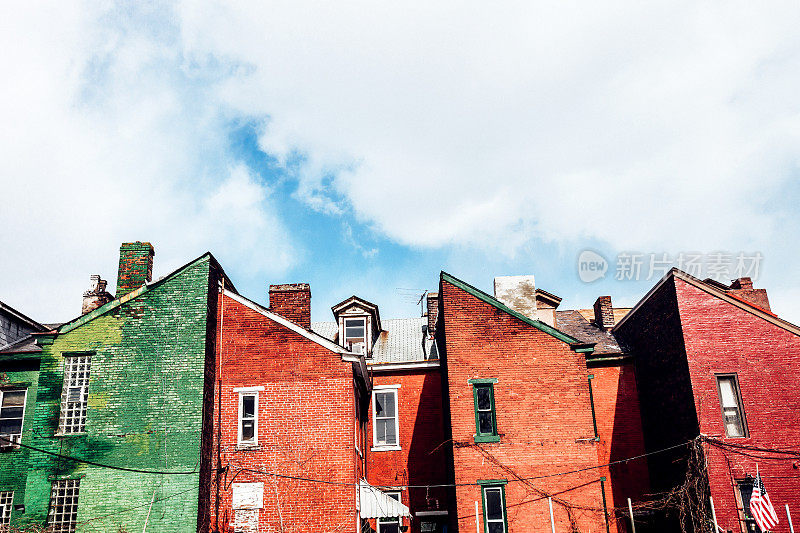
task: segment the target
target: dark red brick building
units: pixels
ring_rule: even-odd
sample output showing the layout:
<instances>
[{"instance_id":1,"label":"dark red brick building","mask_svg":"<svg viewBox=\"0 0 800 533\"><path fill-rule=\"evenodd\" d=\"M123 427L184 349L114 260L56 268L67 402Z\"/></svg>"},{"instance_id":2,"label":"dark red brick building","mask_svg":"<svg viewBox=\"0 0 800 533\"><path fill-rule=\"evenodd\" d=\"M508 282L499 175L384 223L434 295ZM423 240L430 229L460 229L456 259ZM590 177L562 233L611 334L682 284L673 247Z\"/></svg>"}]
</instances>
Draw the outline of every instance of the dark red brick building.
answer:
<instances>
[{"instance_id":1,"label":"dark red brick building","mask_svg":"<svg viewBox=\"0 0 800 533\"><path fill-rule=\"evenodd\" d=\"M713 499L718 523L722 530L735 532L758 531L749 519L748 502L757 466L781 521L774 532L789 532L784 504L793 509L795 524L800 518L800 475L797 449L800 444L800 428L796 422L800 407L800 328L771 313L765 290L753 288L749 278L737 279L729 286L710 280L702 281L674 268L612 330L635 356L636 372L646 447L650 452L672 446L680 446L671 452L654 454L649 457L650 477L654 492L681 485L686 473L686 448L679 445L702 436L710 493Z\"/></svg>"}]
</instances>

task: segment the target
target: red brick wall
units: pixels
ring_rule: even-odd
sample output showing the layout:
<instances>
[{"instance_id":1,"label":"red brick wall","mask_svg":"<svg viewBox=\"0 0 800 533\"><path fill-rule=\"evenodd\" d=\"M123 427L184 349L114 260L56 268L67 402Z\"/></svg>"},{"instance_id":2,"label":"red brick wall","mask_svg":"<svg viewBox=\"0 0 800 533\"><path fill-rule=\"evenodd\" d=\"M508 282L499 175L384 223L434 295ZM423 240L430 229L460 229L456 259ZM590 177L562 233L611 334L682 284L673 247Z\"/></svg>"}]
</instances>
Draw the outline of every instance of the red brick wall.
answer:
<instances>
[{"instance_id":1,"label":"red brick wall","mask_svg":"<svg viewBox=\"0 0 800 533\"><path fill-rule=\"evenodd\" d=\"M597 447L599 464L605 464L645 454L645 447L633 361L604 363L600 362L592 363L589 370L594 377L592 381L593 396L600 440ZM622 509L617 520L621 530L624 523L626 528L629 522L625 510L628 498L636 501L649 492L649 480L646 457L637 460L617 464L602 470L610 482L607 489L608 505Z\"/></svg>"},{"instance_id":2,"label":"red brick wall","mask_svg":"<svg viewBox=\"0 0 800 533\"><path fill-rule=\"evenodd\" d=\"M399 451L371 451L373 440L372 414L367 427L367 479L372 485L380 487L405 487L417 485L434 485L447 483L446 461L447 457L444 442L444 428L441 391L441 377L439 368L373 373L373 386L390 385L401 385L397 390L398 398ZM409 506L413 516L418 511L441 511L447 508L447 488L411 488L402 491L402 502ZM434 520L427 518L412 520L410 532L419 533L422 520Z\"/></svg>"},{"instance_id":3,"label":"red brick wall","mask_svg":"<svg viewBox=\"0 0 800 533\"><path fill-rule=\"evenodd\" d=\"M259 532L354 531L356 526L355 488L360 472L358 455L355 450L355 403L352 364L343 362L339 355L273 322L266 317L225 296L220 298L218 354L222 366L216 377L222 382L220 411L215 414L216 430L221 429L221 465L229 467L222 477L221 487L211 486L212 528L216 525L217 496L219 492L219 526L221 531L233 531L228 527L233 517L230 482L264 482L264 502L260 513ZM237 450L238 396L234 387L263 386L258 402L258 447L253 450ZM332 482L327 484L285 479L245 471L240 468L245 468Z\"/></svg>"},{"instance_id":4,"label":"red brick wall","mask_svg":"<svg viewBox=\"0 0 800 533\"><path fill-rule=\"evenodd\" d=\"M445 329L448 402L452 429L455 483L460 484L492 479L507 479L506 494L509 530L516 533L550 531L548 504L541 492L554 493L585 485L555 497L569 504L573 518L581 531L605 531L598 470L593 470L562 476L521 481L521 479L598 466L588 386L588 374L583 355L574 352L563 342L482 301L443 280L439 291L442 302L440 322ZM467 381L473 378L498 378L494 387L498 430L502 440L498 443L474 444L475 424L472 387ZM476 530L475 502L481 502L481 492L478 486L459 486L456 490L458 531L470 533ZM555 503L556 531L569 531L570 519L564 506Z\"/></svg>"},{"instance_id":5,"label":"red brick wall","mask_svg":"<svg viewBox=\"0 0 800 533\"><path fill-rule=\"evenodd\" d=\"M700 430L703 434L723 438L724 430L715 373L737 373L750 438L730 438L727 442L771 448L797 448L800 438L800 428L797 421L800 410L800 337L680 280L676 281L676 289ZM718 519L723 528L738 531L738 515L734 481L755 473L755 458L711 448L709 452L709 477ZM759 468L772 501L778 510L781 522L773 531L778 533L789 531L783 505L789 503L795 524L800 523L800 476L793 460L759 460Z\"/></svg>"}]
</instances>

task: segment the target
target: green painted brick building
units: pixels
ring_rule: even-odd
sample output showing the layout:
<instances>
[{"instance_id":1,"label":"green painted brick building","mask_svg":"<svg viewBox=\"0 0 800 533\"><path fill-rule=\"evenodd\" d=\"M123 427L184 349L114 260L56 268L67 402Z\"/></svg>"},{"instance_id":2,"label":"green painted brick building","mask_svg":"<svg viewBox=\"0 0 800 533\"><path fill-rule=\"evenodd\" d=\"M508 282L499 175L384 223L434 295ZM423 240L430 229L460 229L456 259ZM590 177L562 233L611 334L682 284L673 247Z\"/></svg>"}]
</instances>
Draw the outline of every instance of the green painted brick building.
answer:
<instances>
[{"instance_id":1,"label":"green painted brick building","mask_svg":"<svg viewBox=\"0 0 800 533\"><path fill-rule=\"evenodd\" d=\"M154 251L148 242L122 244L116 298L50 332L35 335L40 352L0 354L1 385L28 389L21 446L0 452L0 492L13 491L12 526L56 524L55 531L141 531L147 523L147 531L170 532L194 531L207 523L211 464L216 292L224 273L212 256L207 253L156 282L150 283Z\"/></svg>"}]
</instances>

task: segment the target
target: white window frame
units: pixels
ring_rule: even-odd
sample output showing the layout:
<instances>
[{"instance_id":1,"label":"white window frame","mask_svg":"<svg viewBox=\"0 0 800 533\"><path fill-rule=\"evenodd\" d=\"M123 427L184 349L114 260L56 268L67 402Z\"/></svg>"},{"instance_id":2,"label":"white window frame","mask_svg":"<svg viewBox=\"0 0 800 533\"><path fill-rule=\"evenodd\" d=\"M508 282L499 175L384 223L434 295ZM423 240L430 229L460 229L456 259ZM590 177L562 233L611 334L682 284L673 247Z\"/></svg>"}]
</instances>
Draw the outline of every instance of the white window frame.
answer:
<instances>
[{"instance_id":1,"label":"white window frame","mask_svg":"<svg viewBox=\"0 0 800 533\"><path fill-rule=\"evenodd\" d=\"M0 491L0 531L7 531L10 521L11 513L13 506L13 501L14 491Z\"/></svg>"},{"instance_id":2,"label":"white window frame","mask_svg":"<svg viewBox=\"0 0 800 533\"><path fill-rule=\"evenodd\" d=\"M27 397L28 387L6 387L4 388L0 388L0 410L2 407L4 397L7 392L11 392L24 391L24 395L22 407L22 421L19 433L9 434L3 434L2 436L9 440L0 440L0 448L18 448L21 441L22 434L24 430L25 418L25 410L27 406Z\"/></svg>"},{"instance_id":3,"label":"white window frame","mask_svg":"<svg viewBox=\"0 0 800 533\"><path fill-rule=\"evenodd\" d=\"M54 480L51 487L51 493L50 508L48 516L48 524L54 533L72 533L76 531L80 484L80 479L63 479L59 480ZM69 512L65 512L64 506L68 497L70 501L69 505L74 508ZM60 509L58 512L56 504L60 504Z\"/></svg>"},{"instance_id":4,"label":"white window frame","mask_svg":"<svg viewBox=\"0 0 800 533\"><path fill-rule=\"evenodd\" d=\"M401 449L400 443L399 422L399 396L398 392L401 386L399 384L395 385L378 385L373 387L372 396L372 426L373 442L372 451L395 451ZM395 426L396 444L379 443L377 437L376 393L388 393L394 394L395 410Z\"/></svg>"},{"instance_id":5,"label":"white window frame","mask_svg":"<svg viewBox=\"0 0 800 533\"><path fill-rule=\"evenodd\" d=\"M399 529L401 525L401 519L398 515L397 517L393 517L381 518L376 519L377 533L382 533L382 525L390 526L395 524ZM383 492L389 497L397 500L398 502L402 503L402 491L398 490L384 490Z\"/></svg>"},{"instance_id":6,"label":"white window frame","mask_svg":"<svg viewBox=\"0 0 800 533\"><path fill-rule=\"evenodd\" d=\"M363 329L363 346L361 352L353 352L366 356L368 351L367 347L369 339L368 328L368 321L366 316L344 316L342 323L342 332L343 346L352 351L352 347L349 344L347 334L347 325L348 321L358 320L362 323Z\"/></svg>"},{"instance_id":7,"label":"white window frame","mask_svg":"<svg viewBox=\"0 0 800 533\"><path fill-rule=\"evenodd\" d=\"M237 446L241 448L246 448L258 446L258 430L259 408L259 392L265 390L262 385L257 387L244 387L234 388L234 393L238 393L237 428ZM251 440L244 441L242 437L243 407L243 402L245 396L250 396L254 397L254 438Z\"/></svg>"},{"instance_id":8,"label":"white window frame","mask_svg":"<svg viewBox=\"0 0 800 533\"><path fill-rule=\"evenodd\" d=\"M503 533L507 533L507 510L505 496L505 485L483 485L481 488L482 492L484 527L484 531L488 533L490 523L500 523L503 527ZM487 491L499 491L500 497L501 519L489 519L488 514L488 510Z\"/></svg>"},{"instance_id":9,"label":"white window frame","mask_svg":"<svg viewBox=\"0 0 800 533\"><path fill-rule=\"evenodd\" d=\"M72 435L85 433L85 429L88 412L88 391L91 373L93 353L79 353L77 354L66 354L64 358L62 391L58 429L56 435ZM78 385L71 385L71 372L77 372L72 365L85 364L85 376ZM75 390L80 396L79 401L69 401Z\"/></svg>"}]
</instances>

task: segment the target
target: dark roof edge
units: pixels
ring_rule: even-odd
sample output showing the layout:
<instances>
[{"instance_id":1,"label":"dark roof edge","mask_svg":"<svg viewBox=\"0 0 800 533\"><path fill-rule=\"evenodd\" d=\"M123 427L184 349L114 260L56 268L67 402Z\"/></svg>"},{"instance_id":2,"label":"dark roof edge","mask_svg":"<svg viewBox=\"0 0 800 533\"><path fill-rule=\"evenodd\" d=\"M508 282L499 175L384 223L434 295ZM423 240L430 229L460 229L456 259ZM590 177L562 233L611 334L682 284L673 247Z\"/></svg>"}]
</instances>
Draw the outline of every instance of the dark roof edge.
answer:
<instances>
[{"instance_id":1,"label":"dark roof edge","mask_svg":"<svg viewBox=\"0 0 800 533\"><path fill-rule=\"evenodd\" d=\"M756 305L739 298L733 297L725 292L673 266L670 271L665 274L657 284L653 286L621 320L610 330L614 332L626 322L629 317L636 313L641 306L669 279L678 278L703 291L710 294L763 319L779 327L796 335L800 336L800 326L780 318L772 313L764 310Z\"/></svg>"},{"instance_id":2,"label":"dark roof edge","mask_svg":"<svg viewBox=\"0 0 800 533\"><path fill-rule=\"evenodd\" d=\"M507 306L495 298L471 285L441 270L440 279L449 283L459 288L483 301L540 330L569 345L575 351L581 353L590 353L593 351L594 343L583 343L577 339L541 321L532 319Z\"/></svg>"},{"instance_id":3,"label":"dark roof edge","mask_svg":"<svg viewBox=\"0 0 800 533\"><path fill-rule=\"evenodd\" d=\"M50 329L38 322L32 319L26 315L4 303L0 300L0 310L4 311L12 315L19 320L27 324L35 329L39 331L47 331Z\"/></svg>"}]
</instances>

